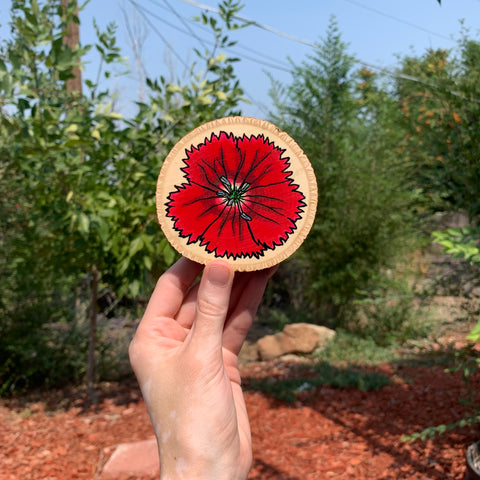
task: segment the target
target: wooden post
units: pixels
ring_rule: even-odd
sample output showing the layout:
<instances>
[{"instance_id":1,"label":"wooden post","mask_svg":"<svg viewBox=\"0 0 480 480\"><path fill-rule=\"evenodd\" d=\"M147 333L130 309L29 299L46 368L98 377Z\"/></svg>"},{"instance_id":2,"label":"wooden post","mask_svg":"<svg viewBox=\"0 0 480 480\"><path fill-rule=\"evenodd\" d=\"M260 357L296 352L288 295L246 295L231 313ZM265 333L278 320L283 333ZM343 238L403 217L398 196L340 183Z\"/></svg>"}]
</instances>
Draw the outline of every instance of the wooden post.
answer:
<instances>
[{"instance_id":1,"label":"wooden post","mask_svg":"<svg viewBox=\"0 0 480 480\"><path fill-rule=\"evenodd\" d=\"M93 404L97 403L98 399L95 388L95 375L96 371L95 364L96 339L97 329L97 307L98 293L99 273L96 265L93 265L91 272L91 293L90 316L88 351L86 377L87 390L91 401Z\"/></svg>"},{"instance_id":2,"label":"wooden post","mask_svg":"<svg viewBox=\"0 0 480 480\"><path fill-rule=\"evenodd\" d=\"M64 42L72 51L79 43L79 24L72 21L68 26L67 34L64 38ZM67 80L67 90L70 92L79 91L77 92L82 92L82 78L80 66L78 65L73 68L74 78ZM64 11L65 12L69 4L73 0L61 0ZM76 13L78 16L78 6L76 3Z\"/></svg>"}]
</instances>

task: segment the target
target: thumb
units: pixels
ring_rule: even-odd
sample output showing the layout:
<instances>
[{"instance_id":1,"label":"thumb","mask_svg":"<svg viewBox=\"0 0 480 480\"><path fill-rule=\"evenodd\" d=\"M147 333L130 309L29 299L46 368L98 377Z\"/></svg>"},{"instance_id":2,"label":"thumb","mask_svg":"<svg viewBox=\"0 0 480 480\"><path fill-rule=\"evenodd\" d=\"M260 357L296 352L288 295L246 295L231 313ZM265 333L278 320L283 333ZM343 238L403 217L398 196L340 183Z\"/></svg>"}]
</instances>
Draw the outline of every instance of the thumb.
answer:
<instances>
[{"instance_id":1,"label":"thumb","mask_svg":"<svg viewBox=\"0 0 480 480\"><path fill-rule=\"evenodd\" d=\"M229 307L231 293L234 275L234 271L227 262L220 260L215 260L206 265L200 284L197 296L197 302L195 318L192 328L190 342L192 346L196 346L203 349L221 349L222 343L223 329Z\"/></svg>"}]
</instances>

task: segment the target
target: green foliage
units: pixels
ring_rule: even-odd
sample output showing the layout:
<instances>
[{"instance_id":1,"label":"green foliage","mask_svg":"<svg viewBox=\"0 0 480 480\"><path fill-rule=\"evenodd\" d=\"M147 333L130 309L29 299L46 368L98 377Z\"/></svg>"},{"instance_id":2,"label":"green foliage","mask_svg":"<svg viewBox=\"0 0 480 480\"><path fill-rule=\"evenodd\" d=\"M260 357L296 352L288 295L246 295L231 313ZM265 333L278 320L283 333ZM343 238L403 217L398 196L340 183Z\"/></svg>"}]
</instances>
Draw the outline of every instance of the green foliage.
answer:
<instances>
[{"instance_id":1,"label":"green foliage","mask_svg":"<svg viewBox=\"0 0 480 480\"><path fill-rule=\"evenodd\" d=\"M464 31L459 43L458 51L435 50L426 52L421 58L409 57L402 58L401 74L419 79L416 83L400 78L395 82L404 118L403 122L408 133L404 143L406 158L410 164L410 175L422 193L428 210L453 209L465 211L475 223L480 215L480 166L478 160L480 154L479 145L480 127L476 120L480 112L480 63L480 42L468 38Z\"/></svg>"},{"instance_id":2,"label":"green foliage","mask_svg":"<svg viewBox=\"0 0 480 480\"><path fill-rule=\"evenodd\" d=\"M466 338L471 341L474 342L478 342L480 339L480 317L476 324L469 333Z\"/></svg>"},{"instance_id":3,"label":"green foliage","mask_svg":"<svg viewBox=\"0 0 480 480\"><path fill-rule=\"evenodd\" d=\"M138 103L134 116L124 119L115 109L115 99L108 87L109 78L122 62L114 24L97 33L96 45L80 45L71 50L63 41L70 21L79 22L73 1L65 11L60 0L16 0L12 2L10 39L0 41L0 251L0 284L0 382L3 394L39 385L52 385L81 378L85 370L86 333L85 322L93 270L99 271L99 296L113 298L113 303L141 304L155 279L177 256L162 234L156 220L154 194L158 172L166 155L178 139L200 124L219 117L238 114L243 92L233 69L237 60L224 53L234 44L225 32L247 26L234 21L242 5L234 0L225 0L219 5L220 17L201 14L197 20L211 31L213 48L198 49L187 80L146 79L149 99ZM281 267L267 293L266 322L279 328L293 318L348 327L362 336L341 333L321 357L329 361L342 355L370 363L386 354L388 346L425 333L411 313L411 293L405 285L396 260L411 247L412 216L442 209L463 210L470 215L472 228L434 234L449 253L478 264L478 221L480 214L480 122L480 44L463 34L456 51L433 50L419 57L402 58L394 85L383 85L381 77L365 68L357 71L333 20L325 37L302 65L292 64L292 82L286 86L273 81L272 94L276 107L271 120L292 135L305 151L315 167L319 188L319 210L311 233L299 253ZM88 50L98 53L100 69L94 79L84 79L84 92L69 92L66 84ZM101 341L97 354L106 370L115 361L109 344ZM291 392L311 386L310 379L278 389ZM479 340L480 322L471 332L470 340Z\"/></svg>"},{"instance_id":4,"label":"green foliage","mask_svg":"<svg viewBox=\"0 0 480 480\"><path fill-rule=\"evenodd\" d=\"M398 115L394 101L378 86L376 76L366 69L353 73L353 59L347 52L336 25L332 20L325 39L305 63L292 66L292 83L286 87L274 82L272 93L277 110L272 120L296 139L313 164L318 181L319 203L316 221L299 255L303 280L301 287L324 321L329 321L338 324L351 309L353 302L363 296L359 291L369 291L382 283L387 268L394 269L396 257L408 247L409 229L409 206L413 198L406 185L404 167L396 149L403 135L396 125Z\"/></svg>"},{"instance_id":5,"label":"green foliage","mask_svg":"<svg viewBox=\"0 0 480 480\"><path fill-rule=\"evenodd\" d=\"M1 317L0 327L0 396L7 395L44 385L48 386L57 385L67 379L78 380L84 369L85 360L83 356L85 344L77 334L76 327L71 318L72 310L65 304L63 295L67 296L68 292L62 290L62 285L57 282L47 287L44 281L40 282L33 276L24 275L23 280L28 281L28 286L19 283L15 285L24 295L22 303L18 302L16 311L12 312L12 318ZM12 298L2 297L2 312ZM30 295L27 296L28 288L32 289ZM72 320L69 325L65 320Z\"/></svg>"},{"instance_id":6,"label":"green foliage","mask_svg":"<svg viewBox=\"0 0 480 480\"><path fill-rule=\"evenodd\" d=\"M444 248L445 252L456 258L461 258L478 268L480 274L480 227L464 227L462 228L450 228L444 231L439 231L433 232L432 236L435 242L439 244ZM476 342L480 340L480 319L467 337L467 339Z\"/></svg>"},{"instance_id":7,"label":"green foliage","mask_svg":"<svg viewBox=\"0 0 480 480\"><path fill-rule=\"evenodd\" d=\"M343 329L338 329L333 340L327 344L325 348L318 353L318 357L323 361L329 362L335 365L349 364L366 365L377 365L383 363L391 362L398 359L398 354L389 346L382 346L376 343L372 337L355 334Z\"/></svg>"},{"instance_id":8,"label":"green foliage","mask_svg":"<svg viewBox=\"0 0 480 480\"><path fill-rule=\"evenodd\" d=\"M477 352L470 345L463 348L456 350L454 354L455 355L454 366L445 371L452 373L461 372L462 378L467 388L467 394L464 398L459 398L459 403L468 406L471 410L469 414L457 421L450 424L442 424L428 427L421 431L403 436L401 440L413 442L419 440L423 441L456 429L467 427L475 426L480 423L480 406L476 404L476 385L470 381L471 377L478 372L480 365L480 360L477 356Z\"/></svg>"},{"instance_id":9,"label":"green foliage","mask_svg":"<svg viewBox=\"0 0 480 480\"><path fill-rule=\"evenodd\" d=\"M411 57L402 58L400 73L417 78L416 82L398 78L396 84L397 92L403 115L403 122L408 132L404 144L405 154L410 166L410 175L424 202L424 211L446 210L467 212L472 226L464 228L453 228L433 233L433 240L442 246L447 253L480 268L480 255L479 251L480 233L478 228L480 217L480 154L479 145L480 131L477 119L480 112L480 63L480 42L471 39L463 32L456 51L433 50L427 52L419 58ZM406 437L407 440L425 439L452 429L479 423L479 406L475 404L470 378L473 373L478 371L479 363L475 352L468 352L468 348L456 352L454 371L460 371L469 392L469 398L460 400L469 404L472 410L468 417L449 425L434 426ZM476 343L480 337L480 318L466 339Z\"/></svg>"},{"instance_id":10,"label":"green foliage","mask_svg":"<svg viewBox=\"0 0 480 480\"><path fill-rule=\"evenodd\" d=\"M480 406L476 401L476 387L471 381L472 376L478 373L480 366L480 359L472 344L454 352L454 365L446 371L451 372L460 372L464 383L467 388L467 396L458 400L463 404L469 406L471 410L470 414L456 422L446 425L431 426L420 432L416 432L403 438L406 441L424 440L457 428L475 425L480 422ZM450 228L444 231L433 232L432 236L435 242L443 246L445 252L457 258L461 258L478 267L480 273L480 227L465 227L463 228ZM480 338L480 317L466 339L472 342L478 342Z\"/></svg>"},{"instance_id":11,"label":"green foliage","mask_svg":"<svg viewBox=\"0 0 480 480\"><path fill-rule=\"evenodd\" d=\"M444 247L445 252L456 258L460 258L464 259L472 264L480 265L480 228L465 227L463 228L450 228L444 231L439 231L433 232L432 236L434 241Z\"/></svg>"},{"instance_id":12,"label":"green foliage","mask_svg":"<svg viewBox=\"0 0 480 480\"><path fill-rule=\"evenodd\" d=\"M444 162L449 151L450 145L445 136L445 127L453 118L446 108L439 94L447 89L452 68L449 59L450 52L443 50L428 51L419 58L407 57L401 60L401 74L413 78L419 78L419 83L397 78L396 85L399 104L402 114L399 123L405 130L405 136L399 144L405 161L408 166L408 176L413 186L419 193L420 203L418 207L421 212L442 209L447 205L450 195L449 186L444 176Z\"/></svg>"},{"instance_id":13,"label":"green foliage","mask_svg":"<svg viewBox=\"0 0 480 480\"><path fill-rule=\"evenodd\" d=\"M315 390L318 386L327 385L336 388L355 388L366 392L377 390L389 384L389 379L385 376L380 374L369 372L364 372L356 368L351 367L347 368L338 368L326 362L319 362L315 367L315 372L314 376L306 378L284 379L276 379L266 378L258 380L252 378L249 382L249 387L253 389L262 391L271 395L276 399L288 402L292 402L296 400L298 394L310 390Z\"/></svg>"},{"instance_id":14,"label":"green foliage","mask_svg":"<svg viewBox=\"0 0 480 480\"><path fill-rule=\"evenodd\" d=\"M411 339L426 337L432 328L425 316L420 314L418 310L413 308L413 294L404 286L398 285L393 288L379 288L367 295L362 299L355 302L351 330L356 332L360 335L372 339L378 346L385 347L402 344Z\"/></svg>"},{"instance_id":15,"label":"green foliage","mask_svg":"<svg viewBox=\"0 0 480 480\"><path fill-rule=\"evenodd\" d=\"M65 369L52 370L55 361L27 363L29 347L44 359L55 357L61 350L47 338L54 331L44 327L46 323L71 321L80 312L74 310L79 298L88 298L92 272L98 271L100 294L135 300L150 290L154 280L177 256L162 234L157 222L154 199L157 177L164 158L178 140L195 126L218 117L236 113L242 93L233 69L234 60L221 51L232 44L220 23L231 29L240 28L231 19L241 6L231 1L222 2L220 22L205 15L201 20L212 29L214 47L199 54L199 66L193 64L189 84L169 83L163 78L147 80L152 94L148 103L140 103L134 118L124 118L114 110L115 99L108 89L99 88L111 77L115 65L122 65L122 57L116 42L116 28L111 23L104 32L97 29L97 44L70 48L63 42L70 22L79 23L74 1L64 10L61 0L15 0L11 10L11 39L2 41L0 47L0 212L5 221L0 225L0 281L4 287L0 302L1 348L10 355L0 357L0 382L15 390L20 383L12 380L17 374L26 377L23 386L79 378L77 359L64 354ZM99 57L100 70L95 80L85 79L85 93L68 91L67 85L83 55L94 47ZM41 351L34 346L47 346Z\"/></svg>"},{"instance_id":16,"label":"green foliage","mask_svg":"<svg viewBox=\"0 0 480 480\"><path fill-rule=\"evenodd\" d=\"M420 440L423 441L434 438L436 436L446 433L450 431L458 428L462 428L476 424L480 420L480 416L466 419L462 419L456 422L449 424L441 424L436 426L428 427L420 432L416 432L412 434L402 436L402 441L408 442L412 442Z\"/></svg>"}]
</instances>

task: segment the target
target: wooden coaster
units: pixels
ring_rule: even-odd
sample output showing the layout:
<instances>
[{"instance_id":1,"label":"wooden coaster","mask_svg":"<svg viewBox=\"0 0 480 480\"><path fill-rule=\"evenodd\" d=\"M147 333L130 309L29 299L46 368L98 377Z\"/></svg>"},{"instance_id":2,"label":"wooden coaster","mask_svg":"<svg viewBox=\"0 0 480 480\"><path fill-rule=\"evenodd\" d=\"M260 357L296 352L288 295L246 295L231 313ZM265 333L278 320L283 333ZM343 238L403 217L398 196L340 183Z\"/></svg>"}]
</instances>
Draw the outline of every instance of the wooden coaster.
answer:
<instances>
[{"instance_id":1,"label":"wooden coaster","mask_svg":"<svg viewBox=\"0 0 480 480\"><path fill-rule=\"evenodd\" d=\"M293 139L269 122L247 117L228 117L207 123L195 129L180 140L165 159L157 183L156 203L159 222L168 240L179 253L197 262L205 264L216 258L226 259L237 271L249 271L263 269L279 263L295 252L306 237L314 221L317 203L317 187L314 172L306 156Z\"/></svg>"}]
</instances>

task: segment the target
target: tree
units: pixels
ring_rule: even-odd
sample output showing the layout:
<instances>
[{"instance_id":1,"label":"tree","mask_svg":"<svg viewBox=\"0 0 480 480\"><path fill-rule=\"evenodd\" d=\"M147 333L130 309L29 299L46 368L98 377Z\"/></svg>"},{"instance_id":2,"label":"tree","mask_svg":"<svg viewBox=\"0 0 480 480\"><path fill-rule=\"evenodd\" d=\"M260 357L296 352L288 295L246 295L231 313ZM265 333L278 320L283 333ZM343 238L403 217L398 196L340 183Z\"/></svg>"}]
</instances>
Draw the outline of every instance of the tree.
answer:
<instances>
[{"instance_id":1,"label":"tree","mask_svg":"<svg viewBox=\"0 0 480 480\"><path fill-rule=\"evenodd\" d=\"M306 281L301 285L308 293L311 301L320 309L317 315L337 323L354 309L355 302L372 294L380 283L382 269L394 267L394 260L408 230L407 224L409 199L404 183L404 174L396 149L401 133L395 129L395 104L392 98L378 87L375 74L365 69L357 73L353 72L354 58L348 54L335 22L332 19L325 37L308 61L292 67L292 81L287 87L274 84L273 96L276 109L272 120L295 137L311 161L317 176L319 195L319 206L316 221L299 257Z\"/></svg>"},{"instance_id":2,"label":"tree","mask_svg":"<svg viewBox=\"0 0 480 480\"><path fill-rule=\"evenodd\" d=\"M70 45L64 40L71 24L79 24L75 1L71 1L65 9L62 0L18 0L12 3L11 23L12 39L2 43L0 53L0 96L3 100L0 113L0 138L9 140L0 143L1 197L0 208L8 214L8 223L1 226L0 241L5 248L6 259L0 263L0 275L9 289L7 299L0 306L2 332L0 366L0 377L6 391L27 386L45 377L55 383L62 380L51 367L54 362L38 362L40 373L33 364L31 376L21 374L26 368L25 346L19 343L17 326L30 326L21 331L41 332L47 344L51 330L44 326L56 320L70 321L73 317L72 305L88 297L90 315L94 327L99 297L108 293L119 299L124 298L133 301L149 289L154 278L175 260L174 251L163 236L156 220L154 195L157 178L163 159L179 138L199 123L236 111L242 92L234 73L231 59L216 49L223 49L230 41L215 19L204 16L203 21L212 27L215 42L215 50L203 52L200 58L206 64L203 71L192 65L192 81L186 85L167 83L164 78L148 80L152 96L149 103L139 103L137 115L127 120L113 110L110 91L101 91L98 83L86 78L84 92L68 88L82 57L92 46ZM104 67L97 78L109 78L111 66L122 60L116 42L114 25L109 25L105 31L98 31L96 47ZM238 28L232 21L232 13L242 7L228 0L222 4L222 17L228 28ZM76 365L69 369L58 369L62 374L77 375L85 370ZM35 356L40 352L33 341L29 347ZM91 387L95 371L90 363L89 382ZM23 308L26 295L30 300L30 309ZM95 332L93 327L91 349L95 349ZM42 312L27 319L32 310ZM55 346L45 347L44 355Z\"/></svg>"},{"instance_id":3,"label":"tree","mask_svg":"<svg viewBox=\"0 0 480 480\"><path fill-rule=\"evenodd\" d=\"M403 114L403 122L408 131L404 144L408 152L412 178L424 196L431 199L425 207L431 210L453 209L467 213L473 223L478 222L480 215L480 167L478 160L480 153L477 140L480 134L477 118L480 113L480 90L479 86L480 74L478 63L480 56L480 43L463 36L459 43L459 54L443 50L429 51L419 58L407 57L402 59L400 72L420 80L415 82L399 78L396 83L396 89Z\"/></svg>"},{"instance_id":4,"label":"tree","mask_svg":"<svg viewBox=\"0 0 480 480\"><path fill-rule=\"evenodd\" d=\"M68 29L64 38L64 41L72 52L80 43L80 36L79 23L73 18L68 25ZM76 64L72 70L73 77L67 81L67 90L82 92L82 78L80 64ZM70 0L62 0L62 6L64 11L68 11ZM75 8L76 18L78 18L78 5L76 0L72 4L72 8Z\"/></svg>"},{"instance_id":5,"label":"tree","mask_svg":"<svg viewBox=\"0 0 480 480\"><path fill-rule=\"evenodd\" d=\"M403 120L409 131L406 145L417 188L433 199L427 204L426 211L441 210L467 213L471 224L462 228L449 228L444 231L432 232L433 240L444 248L445 253L470 264L471 271L480 273L480 151L478 143L480 136L478 121L480 113L480 42L469 38L464 31L456 49L449 52L443 50L429 51L420 57L406 57L401 60L401 72L416 78L415 82L398 79L396 87L404 118ZM480 408L476 399L471 376L479 373L474 344L456 352L454 365L449 371L462 373L468 397L460 399L463 404L470 405L471 410L467 416L451 424L433 426L404 438L411 440L431 438L455 428L478 425ZM466 339L474 342L480 341L480 318Z\"/></svg>"}]
</instances>

